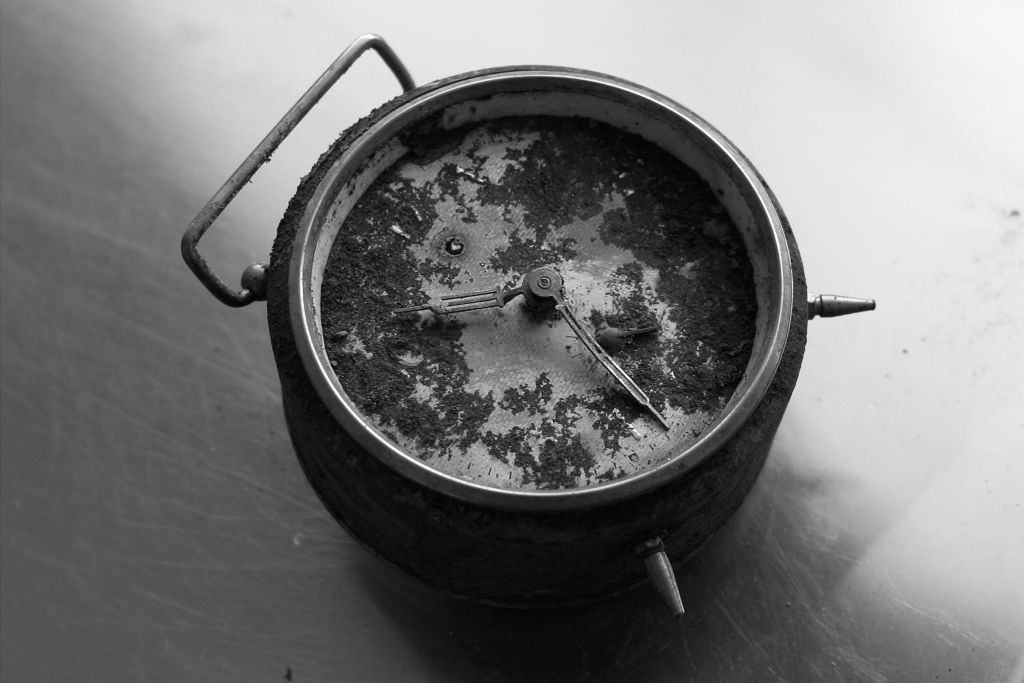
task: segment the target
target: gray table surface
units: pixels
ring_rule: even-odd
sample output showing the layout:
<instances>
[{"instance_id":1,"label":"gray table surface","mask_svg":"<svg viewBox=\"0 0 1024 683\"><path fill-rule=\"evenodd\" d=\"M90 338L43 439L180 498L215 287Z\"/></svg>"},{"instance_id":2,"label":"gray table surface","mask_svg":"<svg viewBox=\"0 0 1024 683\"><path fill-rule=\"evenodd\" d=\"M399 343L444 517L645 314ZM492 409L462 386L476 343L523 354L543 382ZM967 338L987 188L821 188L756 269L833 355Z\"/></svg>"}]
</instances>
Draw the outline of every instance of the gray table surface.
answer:
<instances>
[{"instance_id":1,"label":"gray table surface","mask_svg":"<svg viewBox=\"0 0 1024 683\"><path fill-rule=\"evenodd\" d=\"M3 0L0 28L2 221L1 674L4 681L627 680L1021 680L1024 676L1024 217L1024 7L1013 2L931 3L489 3L190 2ZM278 117L351 39L370 30L386 36L420 83L471 69L518 63L562 64L611 73L666 93L709 119L746 152L773 186L794 225L812 290L878 298L875 314L812 322L803 373L765 470L743 508L697 559L677 570L689 614L674 624L650 589L589 607L541 612L506 611L460 603L413 583L362 550L329 518L303 477L287 439L262 305L232 311L210 298L181 262L177 240L188 221ZM204 253L233 282L246 263L266 257L277 220L298 180L337 133L398 90L379 60L368 55L310 117L204 241Z\"/></svg>"}]
</instances>

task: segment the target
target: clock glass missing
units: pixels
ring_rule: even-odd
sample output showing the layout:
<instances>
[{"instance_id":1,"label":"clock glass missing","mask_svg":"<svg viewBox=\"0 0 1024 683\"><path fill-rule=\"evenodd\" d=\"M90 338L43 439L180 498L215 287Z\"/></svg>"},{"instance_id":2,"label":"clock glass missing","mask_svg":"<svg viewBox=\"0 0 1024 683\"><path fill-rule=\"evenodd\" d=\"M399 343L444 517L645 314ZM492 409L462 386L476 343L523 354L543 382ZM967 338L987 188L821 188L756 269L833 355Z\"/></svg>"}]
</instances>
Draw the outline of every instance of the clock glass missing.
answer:
<instances>
[{"instance_id":1,"label":"clock glass missing","mask_svg":"<svg viewBox=\"0 0 1024 683\"><path fill-rule=\"evenodd\" d=\"M642 472L682 451L716 420L744 375L754 342L757 305L753 269L739 233L711 187L678 159L638 136L586 118L525 116L493 120L446 131L427 129L404 136L405 153L360 196L334 241L322 281L320 312L325 346L333 371L364 419L402 451L443 473L498 489L544 490L591 487ZM670 424L667 430L609 375L553 307L531 305L522 297L485 310L443 314L430 310L402 314L395 309L438 302L444 296L517 287L527 274L542 266L554 267L564 280L564 295L576 315Z\"/></svg>"}]
</instances>

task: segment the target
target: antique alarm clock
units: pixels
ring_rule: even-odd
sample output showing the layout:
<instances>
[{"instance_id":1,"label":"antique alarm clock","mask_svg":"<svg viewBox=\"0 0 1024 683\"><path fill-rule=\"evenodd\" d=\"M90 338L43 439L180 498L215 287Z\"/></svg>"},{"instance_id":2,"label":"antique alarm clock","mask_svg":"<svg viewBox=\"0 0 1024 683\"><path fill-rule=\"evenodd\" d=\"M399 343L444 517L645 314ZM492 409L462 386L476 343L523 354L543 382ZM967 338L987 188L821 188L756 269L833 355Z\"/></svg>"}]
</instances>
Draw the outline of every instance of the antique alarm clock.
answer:
<instances>
[{"instance_id":1,"label":"antique alarm clock","mask_svg":"<svg viewBox=\"0 0 1024 683\"><path fill-rule=\"evenodd\" d=\"M675 615L684 611L671 566L693 554L740 506L764 462L800 369L808 318L874 309L874 301L831 296L807 297L803 268L790 227L772 193L748 160L709 123L660 94L610 76L556 67L507 67L463 74L418 87L383 39L368 34L349 47L274 128L196 218L181 241L186 262L216 297L234 307L265 299L289 432L309 482L335 518L372 552L432 586L476 601L521 606L571 604L617 594L651 578ZM246 268L240 292L228 289L196 251L199 238L287 134L357 57L371 47L382 56L406 91L351 127L330 147L302 182L280 224L269 262Z\"/></svg>"}]
</instances>

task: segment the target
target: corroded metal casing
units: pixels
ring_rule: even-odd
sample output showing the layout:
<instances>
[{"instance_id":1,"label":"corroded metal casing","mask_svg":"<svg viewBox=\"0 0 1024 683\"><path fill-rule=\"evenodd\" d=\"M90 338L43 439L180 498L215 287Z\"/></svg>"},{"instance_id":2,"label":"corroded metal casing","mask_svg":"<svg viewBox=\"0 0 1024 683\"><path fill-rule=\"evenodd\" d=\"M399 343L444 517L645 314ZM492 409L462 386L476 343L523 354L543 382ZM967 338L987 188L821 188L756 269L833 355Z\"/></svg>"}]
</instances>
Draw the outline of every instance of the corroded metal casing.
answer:
<instances>
[{"instance_id":1,"label":"corroded metal casing","mask_svg":"<svg viewBox=\"0 0 1024 683\"><path fill-rule=\"evenodd\" d=\"M549 67L512 67L465 74L420 87L392 100L344 133L326 152L300 186L279 227L267 276L268 318L290 435L308 478L331 513L369 549L413 575L448 592L492 603L538 606L586 601L620 592L644 580L646 570L633 549L646 539L660 536L667 556L678 563L699 548L740 505L760 470L795 383L803 354L808 310L803 269L791 231L770 190L743 155L709 124L679 105L647 89L601 74ZM754 269L759 310L753 353L742 381L717 421L693 445L649 471L600 486L559 491L499 490L446 475L399 451L362 418L332 372L319 325L319 288L333 238L344 225L344 214L396 155L398 136L413 127L433 126L445 129L494 118L536 114L588 117L642 136L690 166L714 188L740 230Z\"/></svg>"}]
</instances>

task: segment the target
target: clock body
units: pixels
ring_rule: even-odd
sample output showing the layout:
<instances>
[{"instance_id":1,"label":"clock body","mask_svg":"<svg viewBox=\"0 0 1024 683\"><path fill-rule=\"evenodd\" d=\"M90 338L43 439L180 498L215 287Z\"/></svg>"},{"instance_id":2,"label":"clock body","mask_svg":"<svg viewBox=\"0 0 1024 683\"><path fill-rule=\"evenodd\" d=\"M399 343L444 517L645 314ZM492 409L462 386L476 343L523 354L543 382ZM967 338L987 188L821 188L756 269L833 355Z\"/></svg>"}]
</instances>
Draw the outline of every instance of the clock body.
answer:
<instances>
[{"instance_id":1,"label":"clock body","mask_svg":"<svg viewBox=\"0 0 1024 683\"><path fill-rule=\"evenodd\" d=\"M658 537L672 561L682 562L728 520L755 482L796 381L804 348L807 317L805 277L791 230L771 192L743 155L705 121L659 94L606 75L552 67L508 67L457 76L417 88L389 102L341 135L303 180L278 229L268 272L268 318L289 431L304 472L326 507L366 548L415 577L447 592L490 603L537 606L583 602L625 591L647 576L635 548ZM516 301L484 310L444 315L431 311L396 315L395 310L470 292L507 290L540 265L557 268L577 317L591 329L654 329L611 348L616 362L638 382L671 425L666 431L615 384L554 310Z\"/></svg>"}]
</instances>

